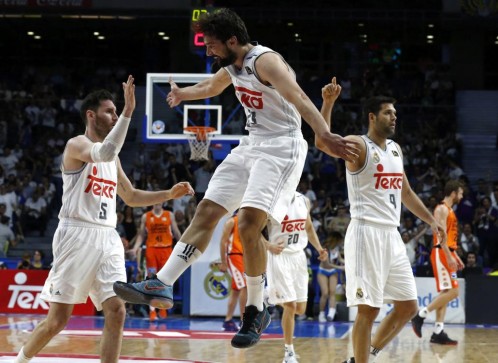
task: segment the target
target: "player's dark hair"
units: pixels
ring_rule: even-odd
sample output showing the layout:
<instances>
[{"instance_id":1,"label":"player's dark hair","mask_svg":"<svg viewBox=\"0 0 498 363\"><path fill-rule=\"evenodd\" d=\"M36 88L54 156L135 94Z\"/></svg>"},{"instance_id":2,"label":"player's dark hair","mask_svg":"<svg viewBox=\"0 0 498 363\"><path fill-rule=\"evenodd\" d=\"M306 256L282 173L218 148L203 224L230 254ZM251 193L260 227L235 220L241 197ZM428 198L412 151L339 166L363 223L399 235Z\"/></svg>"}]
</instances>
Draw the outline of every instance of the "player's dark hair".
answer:
<instances>
[{"instance_id":1,"label":"player's dark hair","mask_svg":"<svg viewBox=\"0 0 498 363\"><path fill-rule=\"evenodd\" d=\"M110 100L114 103L114 98L110 92L106 90L98 90L92 92L86 96L81 105L80 112L80 116L85 124L87 126L86 111L91 110L97 112L101 102L102 101Z\"/></svg>"},{"instance_id":2,"label":"player's dark hair","mask_svg":"<svg viewBox=\"0 0 498 363\"><path fill-rule=\"evenodd\" d=\"M214 37L220 41L225 42L233 36L235 35L240 45L245 45L250 42L250 38L243 20L232 10L225 8L221 8L209 13L205 13L200 17L198 21L193 24L193 30L198 33L202 33L206 35Z\"/></svg>"},{"instance_id":3,"label":"player's dark hair","mask_svg":"<svg viewBox=\"0 0 498 363\"><path fill-rule=\"evenodd\" d=\"M462 184L460 181L456 180L450 180L445 184L444 191L444 195L445 197L450 196L452 192L456 192L458 193L459 188L463 188Z\"/></svg>"},{"instance_id":4,"label":"player's dark hair","mask_svg":"<svg viewBox=\"0 0 498 363\"><path fill-rule=\"evenodd\" d=\"M366 100L363 107L363 116L367 123L369 118L368 117L369 113L372 113L376 115L380 112L382 104L391 103L389 104L394 104L396 103L396 99L386 96L375 96Z\"/></svg>"}]
</instances>

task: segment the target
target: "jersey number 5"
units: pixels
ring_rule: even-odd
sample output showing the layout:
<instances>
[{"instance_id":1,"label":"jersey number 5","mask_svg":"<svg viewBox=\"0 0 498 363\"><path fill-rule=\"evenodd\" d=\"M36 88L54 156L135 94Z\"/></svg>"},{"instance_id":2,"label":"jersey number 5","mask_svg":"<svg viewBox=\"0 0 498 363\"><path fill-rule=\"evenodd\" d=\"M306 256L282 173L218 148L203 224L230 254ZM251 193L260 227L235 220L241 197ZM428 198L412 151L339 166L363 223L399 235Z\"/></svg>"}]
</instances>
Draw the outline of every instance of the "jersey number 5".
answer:
<instances>
[{"instance_id":1,"label":"jersey number 5","mask_svg":"<svg viewBox=\"0 0 498 363\"><path fill-rule=\"evenodd\" d=\"M107 203L101 203L99 217L99 219L103 219L106 220L107 218Z\"/></svg>"}]
</instances>

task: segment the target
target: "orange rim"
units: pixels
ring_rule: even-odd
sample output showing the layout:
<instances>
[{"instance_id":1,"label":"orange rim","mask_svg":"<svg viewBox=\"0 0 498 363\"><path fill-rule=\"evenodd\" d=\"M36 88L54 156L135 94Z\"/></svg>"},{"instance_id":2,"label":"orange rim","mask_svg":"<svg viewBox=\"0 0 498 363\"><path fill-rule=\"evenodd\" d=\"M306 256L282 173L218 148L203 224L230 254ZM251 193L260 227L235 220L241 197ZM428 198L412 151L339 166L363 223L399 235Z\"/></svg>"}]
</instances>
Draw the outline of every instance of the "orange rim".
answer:
<instances>
[{"instance_id":1,"label":"orange rim","mask_svg":"<svg viewBox=\"0 0 498 363\"><path fill-rule=\"evenodd\" d=\"M184 131L188 133L197 135L197 140L203 141L206 140L206 135L215 131L216 131L216 129L212 127L202 126L190 126L184 128Z\"/></svg>"}]
</instances>

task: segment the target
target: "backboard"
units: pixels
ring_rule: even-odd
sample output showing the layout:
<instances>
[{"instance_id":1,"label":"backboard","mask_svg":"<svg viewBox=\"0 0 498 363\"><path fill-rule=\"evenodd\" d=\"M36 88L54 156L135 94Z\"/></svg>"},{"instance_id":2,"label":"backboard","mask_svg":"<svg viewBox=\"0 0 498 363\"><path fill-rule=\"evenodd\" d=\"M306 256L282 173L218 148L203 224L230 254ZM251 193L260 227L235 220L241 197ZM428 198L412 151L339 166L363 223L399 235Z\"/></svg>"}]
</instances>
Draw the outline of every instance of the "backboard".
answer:
<instances>
[{"instance_id":1,"label":"backboard","mask_svg":"<svg viewBox=\"0 0 498 363\"><path fill-rule=\"evenodd\" d=\"M215 129L211 143L219 143L238 144L241 137L245 134L245 116L244 111L237 99L232 86L228 87L221 95L209 99L183 102L178 107L170 108L166 101L166 97L170 90L169 79L173 80L179 87L189 86L214 76L210 74L183 73L148 73L146 85L146 109L144 142L187 142L187 136L184 131L185 126L209 126Z\"/></svg>"}]
</instances>

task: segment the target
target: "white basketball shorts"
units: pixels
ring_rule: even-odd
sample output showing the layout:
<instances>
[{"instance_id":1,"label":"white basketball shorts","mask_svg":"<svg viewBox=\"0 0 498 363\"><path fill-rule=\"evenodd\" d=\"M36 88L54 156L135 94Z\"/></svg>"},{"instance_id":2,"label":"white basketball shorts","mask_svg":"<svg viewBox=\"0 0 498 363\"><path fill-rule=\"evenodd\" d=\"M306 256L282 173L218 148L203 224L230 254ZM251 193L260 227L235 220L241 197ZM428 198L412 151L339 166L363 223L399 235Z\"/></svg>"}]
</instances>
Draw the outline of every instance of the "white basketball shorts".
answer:
<instances>
[{"instance_id":1,"label":"white basketball shorts","mask_svg":"<svg viewBox=\"0 0 498 363\"><path fill-rule=\"evenodd\" d=\"M69 304L76 304L85 303L89 295L97 310L102 310L102 303L110 297L116 296L113 290L113 282L118 281L126 281L124 250L122 242L118 234L114 228L104 227L89 223L68 219L62 219L59 224L53 239L53 266L45 283L41 296L45 301Z\"/></svg>"},{"instance_id":2,"label":"white basketball shorts","mask_svg":"<svg viewBox=\"0 0 498 363\"><path fill-rule=\"evenodd\" d=\"M353 219L347 229L345 240L345 261L347 306L354 306L362 304L380 308L385 303L390 303L397 301L417 300L416 284L404 244L398 231L395 227L387 227L359 221Z\"/></svg>"},{"instance_id":3,"label":"white basketball shorts","mask_svg":"<svg viewBox=\"0 0 498 363\"><path fill-rule=\"evenodd\" d=\"M276 255L268 252L267 273L267 280L269 296L269 302L272 304L282 304L288 302L303 302L307 301L308 289L308 275L307 260L304 251L300 251L291 253L283 253Z\"/></svg>"},{"instance_id":4,"label":"white basketball shorts","mask_svg":"<svg viewBox=\"0 0 498 363\"><path fill-rule=\"evenodd\" d=\"M299 132L296 137L281 136L272 138L249 136L243 137L238 147L234 149L217 168L209 184L204 197L222 206L230 213L241 207L253 207L265 211L280 224L285 215L299 183L307 153L307 143Z\"/></svg>"}]
</instances>

